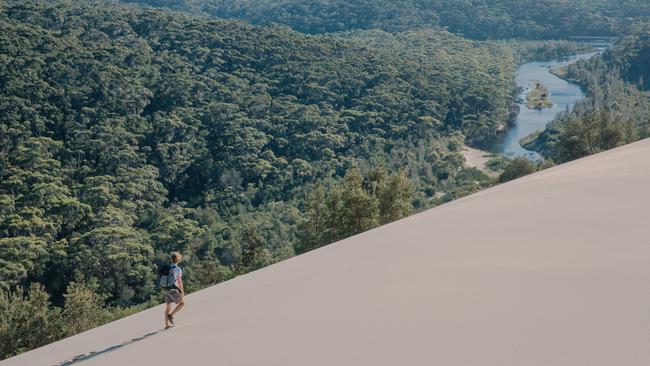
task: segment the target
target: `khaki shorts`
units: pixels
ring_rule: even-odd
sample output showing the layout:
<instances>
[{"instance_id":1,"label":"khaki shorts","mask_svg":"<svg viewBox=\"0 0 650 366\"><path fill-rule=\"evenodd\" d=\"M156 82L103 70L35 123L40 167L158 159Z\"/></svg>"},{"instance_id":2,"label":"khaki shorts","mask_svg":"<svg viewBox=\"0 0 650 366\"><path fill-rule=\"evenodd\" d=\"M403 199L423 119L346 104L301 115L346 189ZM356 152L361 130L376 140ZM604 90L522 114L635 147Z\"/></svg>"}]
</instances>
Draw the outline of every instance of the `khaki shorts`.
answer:
<instances>
[{"instance_id":1,"label":"khaki shorts","mask_svg":"<svg viewBox=\"0 0 650 366\"><path fill-rule=\"evenodd\" d=\"M181 294L179 290L175 289L172 289L165 292L165 304L169 304L173 303L178 304L181 300Z\"/></svg>"}]
</instances>

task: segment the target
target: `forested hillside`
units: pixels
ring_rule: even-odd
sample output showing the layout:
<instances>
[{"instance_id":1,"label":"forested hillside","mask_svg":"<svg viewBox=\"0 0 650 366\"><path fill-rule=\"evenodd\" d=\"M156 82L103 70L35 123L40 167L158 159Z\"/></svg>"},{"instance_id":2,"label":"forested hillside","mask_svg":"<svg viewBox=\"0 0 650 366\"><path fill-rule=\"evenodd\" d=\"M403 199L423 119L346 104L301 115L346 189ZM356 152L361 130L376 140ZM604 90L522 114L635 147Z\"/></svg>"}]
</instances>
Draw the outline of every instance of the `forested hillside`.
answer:
<instances>
[{"instance_id":1,"label":"forested hillside","mask_svg":"<svg viewBox=\"0 0 650 366\"><path fill-rule=\"evenodd\" d=\"M623 79L643 90L650 90L650 22L644 22L633 25L630 33L625 35L619 39L611 50L604 55L605 61L611 69L619 69Z\"/></svg>"},{"instance_id":2,"label":"forested hillside","mask_svg":"<svg viewBox=\"0 0 650 366\"><path fill-rule=\"evenodd\" d=\"M520 38L533 39L561 38L579 35L598 35L603 36L620 34L633 20L650 16L650 3L644 0L624 0L620 1L598 0L492 0L484 1L462 0L403 0L399 1L379 0L328 0L322 1L296 0L122 0L126 1L220 17L245 19L256 24L278 23L287 25L301 32L320 33L379 28L388 31L402 31L417 27L441 26L474 39Z\"/></svg>"},{"instance_id":3,"label":"forested hillside","mask_svg":"<svg viewBox=\"0 0 650 366\"><path fill-rule=\"evenodd\" d=\"M0 356L5 357L89 328L159 300L154 284L155 269L173 249L183 252L187 285L190 290L201 288L406 215L413 210L472 192L491 181L476 169L465 170L459 150L465 140L477 142L493 136L510 117L516 92L512 79L515 63L503 46L477 43L443 31L416 30L397 35L372 31L335 36L308 36L280 26L252 26L240 21L211 20L167 11L101 3L13 1L0 3L0 282Z\"/></svg>"},{"instance_id":4,"label":"forested hillside","mask_svg":"<svg viewBox=\"0 0 650 366\"><path fill-rule=\"evenodd\" d=\"M587 98L581 102L569 113L560 116L548 126L548 128L529 142L526 147L536 150L558 162L564 162L599 152L640 139L650 137L650 93L646 90L650 67L650 24L642 23L634 26L633 31L617 40L615 44L601 56L571 65L565 70L561 70L563 76L584 86L588 94Z\"/></svg>"}]
</instances>

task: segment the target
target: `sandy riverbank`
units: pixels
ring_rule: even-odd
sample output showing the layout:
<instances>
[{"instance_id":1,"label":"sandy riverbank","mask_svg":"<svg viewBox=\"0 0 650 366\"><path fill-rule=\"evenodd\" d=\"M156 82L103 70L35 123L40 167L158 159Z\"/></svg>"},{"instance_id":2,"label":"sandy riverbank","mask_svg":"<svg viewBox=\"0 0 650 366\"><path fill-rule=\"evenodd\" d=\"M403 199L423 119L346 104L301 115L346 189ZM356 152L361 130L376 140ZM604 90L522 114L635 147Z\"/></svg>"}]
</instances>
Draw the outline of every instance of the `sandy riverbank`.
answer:
<instances>
[{"instance_id":1,"label":"sandy riverbank","mask_svg":"<svg viewBox=\"0 0 650 366\"><path fill-rule=\"evenodd\" d=\"M467 167L480 169L490 177L494 177L498 176L500 172L492 170L486 165L492 159L492 154L486 151L481 150L469 147L470 146L464 146L461 152L465 159L465 164Z\"/></svg>"}]
</instances>

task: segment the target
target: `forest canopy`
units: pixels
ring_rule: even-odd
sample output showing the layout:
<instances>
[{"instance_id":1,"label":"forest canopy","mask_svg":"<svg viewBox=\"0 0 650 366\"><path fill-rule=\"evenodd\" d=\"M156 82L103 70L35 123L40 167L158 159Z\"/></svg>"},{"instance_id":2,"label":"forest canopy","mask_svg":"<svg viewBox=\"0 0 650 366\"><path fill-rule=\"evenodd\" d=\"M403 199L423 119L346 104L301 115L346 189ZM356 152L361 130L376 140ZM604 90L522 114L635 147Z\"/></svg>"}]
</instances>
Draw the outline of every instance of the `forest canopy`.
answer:
<instances>
[{"instance_id":1,"label":"forest canopy","mask_svg":"<svg viewBox=\"0 0 650 366\"><path fill-rule=\"evenodd\" d=\"M650 3L645 0L624 0L620 1L600 0L493 0L485 1L463 0L325 0L321 1L301 0L123 0L123 1L168 8L224 18L240 18L256 24L277 23L287 25L298 31L315 34L363 29L380 29L392 32L404 31L417 27L446 27L450 31L475 39L523 38L528 39L554 39L575 36L611 36L621 34L633 22L650 16Z\"/></svg>"}]
</instances>

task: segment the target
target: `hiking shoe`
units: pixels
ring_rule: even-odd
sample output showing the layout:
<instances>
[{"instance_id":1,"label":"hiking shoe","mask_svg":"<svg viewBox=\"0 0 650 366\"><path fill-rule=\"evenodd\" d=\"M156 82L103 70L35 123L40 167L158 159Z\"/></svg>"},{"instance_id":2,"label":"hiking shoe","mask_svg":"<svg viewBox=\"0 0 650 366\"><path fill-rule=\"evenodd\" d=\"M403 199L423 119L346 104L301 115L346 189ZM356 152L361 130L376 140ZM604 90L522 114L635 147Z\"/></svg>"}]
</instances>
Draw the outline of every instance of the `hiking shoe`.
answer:
<instances>
[{"instance_id":1,"label":"hiking shoe","mask_svg":"<svg viewBox=\"0 0 650 366\"><path fill-rule=\"evenodd\" d=\"M174 325L173 316L171 315L167 315L167 318L172 325Z\"/></svg>"}]
</instances>

